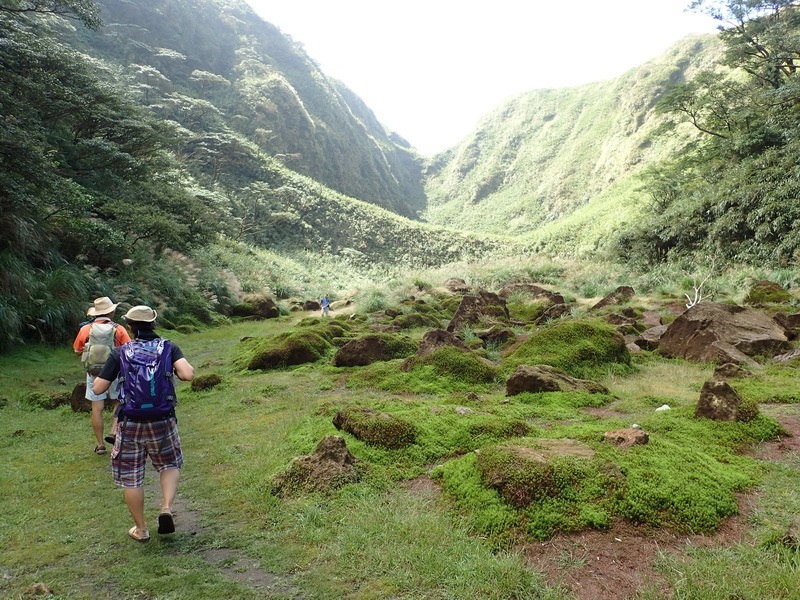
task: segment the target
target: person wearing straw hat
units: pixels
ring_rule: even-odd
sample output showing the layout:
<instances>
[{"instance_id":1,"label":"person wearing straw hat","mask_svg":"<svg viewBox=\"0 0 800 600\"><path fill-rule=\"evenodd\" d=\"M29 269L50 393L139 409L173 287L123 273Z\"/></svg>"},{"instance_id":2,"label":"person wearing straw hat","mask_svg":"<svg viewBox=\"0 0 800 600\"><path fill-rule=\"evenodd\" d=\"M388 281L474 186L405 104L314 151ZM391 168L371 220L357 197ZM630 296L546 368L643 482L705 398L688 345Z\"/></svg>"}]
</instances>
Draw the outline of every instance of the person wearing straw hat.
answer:
<instances>
[{"instance_id":1,"label":"person wearing straw hat","mask_svg":"<svg viewBox=\"0 0 800 600\"><path fill-rule=\"evenodd\" d=\"M90 366L90 360L89 356L96 341L99 348L104 338L116 348L132 340L124 327L120 326L112 320L118 304L113 302L109 297L102 297L94 300L93 304L87 311L88 316L93 317L91 321L82 326L75 339L73 345L75 352L81 355L82 361L87 368L86 379L86 392L85 396L91 403L92 410L91 417L92 428L97 440L94 452L99 455L106 454L103 431L104 427L103 411L105 406L105 399L110 398L115 401L118 396L117 381L112 385L108 392L96 395L91 388L99 371L94 371Z\"/></svg>"},{"instance_id":2,"label":"person wearing straw hat","mask_svg":"<svg viewBox=\"0 0 800 600\"><path fill-rule=\"evenodd\" d=\"M176 400L172 374L184 381L191 381L194 376L194 369L177 345L160 337L155 330L156 311L149 306L142 305L131 308L123 318L133 334L133 341L112 352L94 383L94 393L104 393L119 375L123 377L120 421L111 457L115 484L123 488L123 496L134 522L127 535L141 543L150 539L144 508L144 477L147 456L158 473L162 497L158 520L158 534L170 534L175 532L173 505L183 464L183 456L174 408Z\"/></svg>"}]
</instances>

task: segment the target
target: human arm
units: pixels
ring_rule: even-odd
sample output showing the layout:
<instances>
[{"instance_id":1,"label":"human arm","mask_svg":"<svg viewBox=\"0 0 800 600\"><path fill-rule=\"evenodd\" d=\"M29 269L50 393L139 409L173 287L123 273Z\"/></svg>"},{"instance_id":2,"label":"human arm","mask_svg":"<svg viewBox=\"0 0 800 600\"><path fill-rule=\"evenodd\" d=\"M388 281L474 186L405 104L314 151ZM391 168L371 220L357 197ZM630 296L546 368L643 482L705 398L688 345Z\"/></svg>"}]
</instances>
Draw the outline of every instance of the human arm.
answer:
<instances>
[{"instance_id":1,"label":"human arm","mask_svg":"<svg viewBox=\"0 0 800 600\"><path fill-rule=\"evenodd\" d=\"M93 383L92 388L93 393L97 395L101 394L105 392L109 389L112 382L99 376L95 378Z\"/></svg>"},{"instance_id":2,"label":"human arm","mask_svg":"<svg viewBox=\"0 0 800 600\"><path fill-rule=\"evenodd\" d=\"M194 376L194 369L190 363L185 358L181 357L173 363L173 369L178 378L183 381L191 381Z\"/></svg>"}]
</instances>

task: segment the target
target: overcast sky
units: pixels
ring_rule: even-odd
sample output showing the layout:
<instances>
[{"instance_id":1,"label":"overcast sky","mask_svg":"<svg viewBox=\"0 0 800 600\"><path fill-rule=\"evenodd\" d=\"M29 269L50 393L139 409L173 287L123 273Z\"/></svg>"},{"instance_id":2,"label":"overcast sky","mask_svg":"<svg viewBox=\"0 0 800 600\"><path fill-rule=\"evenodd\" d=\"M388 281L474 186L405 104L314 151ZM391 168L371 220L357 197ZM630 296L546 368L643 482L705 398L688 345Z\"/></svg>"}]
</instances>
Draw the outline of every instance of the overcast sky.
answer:
<instances>
[{"instance_id":1,"label":"overcast sky","mask_svg":"<svg viewBox=\"0 0 800 600\"><path fill-rule=\"evenodd\" d=\"M480 118L515 94L535 89L573 86L599 80L614 78L656 56L688 33L715 31L710 18L684 11L690 0L394 0L247 0L259 15L302 44L326 74L342 81L362 98L386 127L397 132L424 154L431 155L454 145L474 129Z\"/></svg>"}]
</instances>

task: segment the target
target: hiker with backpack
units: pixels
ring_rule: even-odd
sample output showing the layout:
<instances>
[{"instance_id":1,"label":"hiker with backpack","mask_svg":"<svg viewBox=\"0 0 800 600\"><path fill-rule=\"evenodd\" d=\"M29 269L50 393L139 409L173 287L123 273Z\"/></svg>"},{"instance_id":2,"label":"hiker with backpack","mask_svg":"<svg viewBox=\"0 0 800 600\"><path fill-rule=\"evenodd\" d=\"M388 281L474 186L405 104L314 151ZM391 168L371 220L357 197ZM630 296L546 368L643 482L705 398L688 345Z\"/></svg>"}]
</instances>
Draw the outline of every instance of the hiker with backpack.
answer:
<instances>
[{"instance_id":1,"label":"hiker with backpack","mask_svg":"<svg viewBox=\"0 0 800 600\"><path fill-rule=\"evenodd\" d=\"M328 294L325 294L320 300L320 304L322 312L321 317L329 316L330 306L331 308L331 302Z\"/></svg>"},{"instance_id":2,"label":"hiker with backpack","mask_svg":"<svg viewBox=\"0 0 800 600\"><path fill-rule=\"evenodd\" d=\"M72 345L76 353L80 354L86 373L86 389L85 398L91 402L91 420L92 428L97 440L94 452L99 455L106 454L103 432L104 428L103 412L106 399L116 400L118 396L117 381L113 381L107 393L95 394L92 389L96 377L100 372L110 354L112 349L132 340L125 328L112 320L118 305L108 297L94 299L93 305L86 312L92 319L81 327ZM112 433L115 431L115 421L112 425Z\"/></svg>"},{"instance_id":3,"label":"hiker with backpack","mask_svg":"<svg viewBox=\"0 0 800 600\"><path fill-rule=\"evenodd\" d=\"M169 534L175 531L172 506L177 490L183 458L174 407L177 401L173 379L173 375L184 381L191 381L195 371L178 346L158 335L154 328L157 312L148 306L134 306L123 317L131 331L133 340L113 351L94 383L93 393L99 394L108 390L114 380L120 378L120 410L117 434L111 456L115 484L123 488L124 498L135 524L127 534L136 541L145 542L151 538L144 514L144 475L147 456L159 474L162 497L158 520L158 534Z\"/></svg>"}]
</instances>

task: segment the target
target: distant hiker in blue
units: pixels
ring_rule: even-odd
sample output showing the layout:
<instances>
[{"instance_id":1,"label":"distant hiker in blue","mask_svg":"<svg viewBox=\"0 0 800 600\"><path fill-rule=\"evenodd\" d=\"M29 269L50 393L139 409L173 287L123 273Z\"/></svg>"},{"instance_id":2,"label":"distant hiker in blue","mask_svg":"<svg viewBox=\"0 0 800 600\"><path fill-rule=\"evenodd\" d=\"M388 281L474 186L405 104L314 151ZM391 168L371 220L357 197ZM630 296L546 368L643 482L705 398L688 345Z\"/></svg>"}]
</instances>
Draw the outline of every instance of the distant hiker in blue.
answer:
<instances>
[{"instance_id":1,"label":"distant hiker in blue","mask_svg":"<svg viewBox=\"0 0 800 600\"><path fill-rule=\"evenodd\" d=\"M158 521L158 534L169 534L175 531L172 506L177 490L183 458L174 407L177 401L173 381L173 374L183 381L191 381L195 371L178 346L160 337L153 329L157 312L146 305L132 307L124 317L134 339L112 352L93 384L94 394L102 394L120 376L120 410L118 430L111 456L115 483L124 489L124 498L135 524L127 534L136 541L145 542L151 538L144 515L144 475L147 456L159 474L162 498Z\"/></svg>"},{"instance_id":2,"label":"distant hiker in blue","mask_svg":"<svg viewBox=\"0 0 800 600\"><path fill-rule=\"evenodd\" d=\"M327 293L320 300L320 304L322 311L322 317L329 316L331 302Z\"/></svg>"}]
</instances>

